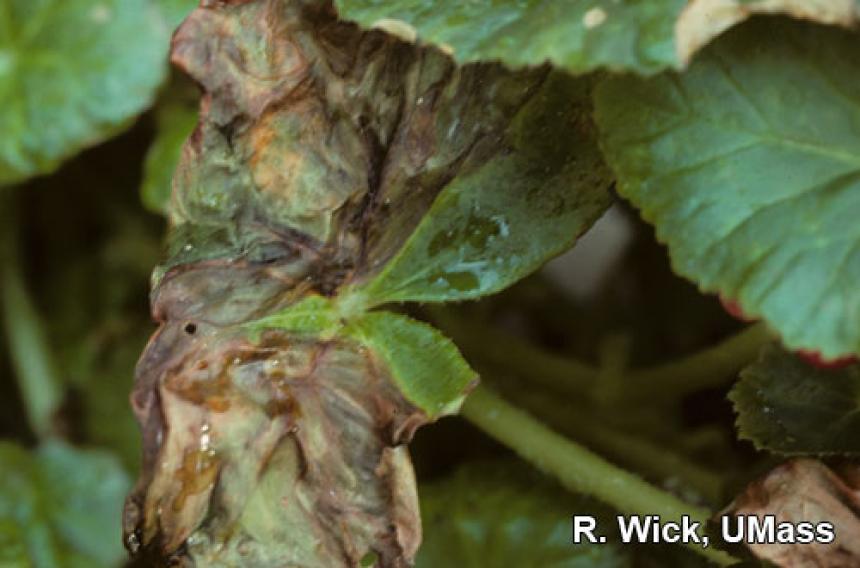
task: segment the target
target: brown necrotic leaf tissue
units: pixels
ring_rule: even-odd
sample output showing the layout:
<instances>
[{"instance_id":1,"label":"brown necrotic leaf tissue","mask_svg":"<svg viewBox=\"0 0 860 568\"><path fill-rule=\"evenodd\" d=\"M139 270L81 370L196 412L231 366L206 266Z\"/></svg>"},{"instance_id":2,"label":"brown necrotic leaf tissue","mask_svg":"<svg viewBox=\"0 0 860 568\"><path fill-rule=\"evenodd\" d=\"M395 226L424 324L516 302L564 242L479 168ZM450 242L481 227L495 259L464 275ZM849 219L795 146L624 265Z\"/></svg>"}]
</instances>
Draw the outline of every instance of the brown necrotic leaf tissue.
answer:
<instances>
[{"instance_id":1,"label":"brown necrotic leaf tissue","mask_svg":"<svg viewBox=\"0 0 860 568\"><path fill-rule=\"evenodd\" d=\"M422 537L414 477L406 445L416 428L434 418L402 395L379 354L351 340L271 330L252 334L246 324L312 296L333 297L347 284L368 280L389 260L447 182L510 150L503 132L548 76L546 68L514 73L492 64L456 68L443 53L340 22L328 2L277 0L204 0L174 35L173 61L203 89L199 127L185 146L172 191L169 259L153 275L152 307L159 327L138 364L132 403L144 434L144 469L125 510L126 543L132 552L151 551L181 566L351 566L374 559L379 566L409 566Z\"/></svg>"}]
</instances>

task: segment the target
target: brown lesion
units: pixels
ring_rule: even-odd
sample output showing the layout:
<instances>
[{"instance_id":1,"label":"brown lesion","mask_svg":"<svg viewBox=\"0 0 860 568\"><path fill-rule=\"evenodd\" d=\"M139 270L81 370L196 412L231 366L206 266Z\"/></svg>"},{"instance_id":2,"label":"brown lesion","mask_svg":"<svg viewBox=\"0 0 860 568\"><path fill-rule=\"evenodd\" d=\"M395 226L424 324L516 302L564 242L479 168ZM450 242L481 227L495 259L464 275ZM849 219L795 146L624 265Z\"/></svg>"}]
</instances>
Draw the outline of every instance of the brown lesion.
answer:
<instances>
[{"instance_id":1,"label":"brown lesion","mask_svg":"<svg viewBox=\"0 0 860 568\"><path fill-rule=\"evenodd\" d=\"M373 357L356 344L335 340L325 342L269 331L253 342L233 330L201 331L202 336L181 345L182 354L153 347L163 358L161 369L147 356L146 371L157 374L158 410L163 419L158 432L151 431L148 444L156 446L146 475L129 501L130 520L126 530L140 535L141 544L159 546L164 555L177 555L201 562L232 562L248 553L252 566L279 566L297 561L303 542L319 543L302 553L314 559L307 566L355 565L368 550L377 551L382 566L407 566L417 549L420 527L415 490L411 469L402 436L427 420L425 415L405 400ZM274 491L277 499L266 505L274 523L292 528L289 534L272 527L277 540L260 542L257 524L243 516L260 491ZM199 544L218 542L217 549Z\"/></svg>"},{"instance_id":2,"label":"brown lesion","mask_svg":"<svg viewBox=\"0 0 860 568\"><path fill-rule=\"evenodd\" d=\"M210 489L214 484L219 471L220 461L215 451L210 448L190 448L185 451L181 467L175 473L181 486L181 490L171 505L174 511L179 511L184 508L189 497Z\"/></svg>"},{"instance_id":3,"label":"brown lesion","mask_svg":"<svg viewBox=\"0 0 860 568\"><path fill-rule=\"evenodd\" d=\"M855 463L845 462L833 468L820 461L806 458L788 460L749 485L721 515L756 516L761 519L772 514L778 523L790 523L793 527L802 522L815 524L823 522L831 523L835 529L835 538L832 542L790 543L770 543L756 542L745 544L755 556L782 568L824 567L829 568L852 568L860 565L860 467Z\"/></svg>"},{"instance_id":4,"label":"brown lesion","mask_svg":"<svg viewBox=\"0 0 860 568\"><path fill-rule=\"evenodd\" d=\"M285 566L353 566L372 550L383 567L410 566L418 546L421 530L414 476L405 444L428 417L402 396L379 359L355 343L268 332L252 339L241 325L289 306L312 294L335 296L342 287L374 273L398 250L437 195L452 179L509 149L505 129L545 77L545 70L514 73L494 64L458 69L443 53L339 22L330 3L281 0L205 0L174 37L173 60L204 89L200 126L187 145L174 183L173 234L212 247L210 256L187 257L178 252L153 291L153 313L162 326L138 363L133 404L144 433L144 470L127 506L126 533L163 554L207 565ZM227 243L208 238L219 230ZM194 334L182 330L194 321Z\"/></svg>"}]
</instances>

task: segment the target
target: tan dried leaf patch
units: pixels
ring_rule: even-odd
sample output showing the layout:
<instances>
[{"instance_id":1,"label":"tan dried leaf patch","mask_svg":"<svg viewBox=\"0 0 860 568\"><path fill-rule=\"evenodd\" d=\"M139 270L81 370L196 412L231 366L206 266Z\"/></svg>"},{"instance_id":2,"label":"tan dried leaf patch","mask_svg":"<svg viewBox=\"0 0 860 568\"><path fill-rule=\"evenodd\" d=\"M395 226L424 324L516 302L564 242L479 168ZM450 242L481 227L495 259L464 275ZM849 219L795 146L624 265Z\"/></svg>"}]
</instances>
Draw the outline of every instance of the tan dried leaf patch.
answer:
<instances>
[{"instance_id":1,"label":"tan dried leaf patch","mask_svg":"<svg viewBox=\"0 0 860 568\"><path fill-rule=\"evenodd\" d=\"M784 15L824 24L848 27L854 27L860 17L860 6L853 0L757 0L749 2L742 2L738 0L691 0L681 13L675 25L675 38L678 60L682 66L688 65L695 53L724 31L756 14Z\"/></svg>"},{"instance_id":2,"label":"tan dried leaf patch","mask_svg":"<svg viewBox=\"0 0 860 568\"><path fill-rule=\"evenodd\" d=\"M832 543L782 544L751 543L747 545L753 554L782 568L852 568L860 565L860 466L850 465L835 471L819 461L811 459L795 459L781 465L750 485L728 508L723 514L737 515L774 516L777 524L783 522L795 524L802 522L819 523L823 522L832 523L835 528L835 539Z\"/></svg>"},{"instance_id":3,"label":"tan dried leaf patch","mask_svg":"<svg viewBox=\"0 0 860 568\"><path fill-rule=\"evenodd\" d=\"M450 180L512 150L503 133L547 78L547 68L514 73L495 64L459 68L443 53L339 21L329 4L286 0L206 1L186 19L174 37L172 61L195 80L203 92L199 125L187 142L173 182L169 260L157 270L152 293L153 315L160 326L138 364L132 401L144 438L143 473L127 502L124 525L128 548L190 566L317 567L354 566L371 557L382 567L410 566L421 537L415 481L406 445L416 428L441 415L416 406L398 387L385 357L357 340L271 332L255 335L246 325L312 297L327 299L352 282L370 278L394 255Z\"/></svg>"}]
</instances>

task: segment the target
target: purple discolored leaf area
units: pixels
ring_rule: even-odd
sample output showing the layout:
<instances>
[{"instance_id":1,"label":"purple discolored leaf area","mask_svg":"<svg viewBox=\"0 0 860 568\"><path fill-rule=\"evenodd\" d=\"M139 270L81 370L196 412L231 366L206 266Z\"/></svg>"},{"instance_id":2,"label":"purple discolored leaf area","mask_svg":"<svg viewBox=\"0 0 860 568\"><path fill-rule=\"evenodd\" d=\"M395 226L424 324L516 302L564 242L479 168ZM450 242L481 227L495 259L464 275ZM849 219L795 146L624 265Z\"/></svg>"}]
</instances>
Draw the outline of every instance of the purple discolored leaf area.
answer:
<instances>
[{"instance_id":1,"label":"purple discolored leaf area","mask_svg":"<svg viewBox=\"0 0 860 568\"><path fill-rule=\"evenodd\" d=\"M405 445L419 426L455 411L477 379L451 342L431 328L388 314L363 317L373 303L364 292L446 192L479 192L470 176L487 182L481 202L491 205L493 187L502 195L535 192L552 180L549 191L582 192L576 199L558 200L561 216L550 238L537 230L529 261L496 289L524 276L580 234L608 204L607 175L592 140L586 86L544 68L515 73L492 63L459 68L443 53L339 21L330 3L291 0L213 1L206 1L185 20L173 38L173 61L201 86L203 93L198 127L184 146L169 206L169 259L154 273L151 310L160 327L138 364L132 405L144 432L144 470L124 514L126 542L132 551L151 550L182 565L303 566L352 566L374 557L379 566L411 566L422 532L411 463ZM570 152L555 144L560 135L582 139ZM306 313L308 305L320 308L320 319ZM325 329L305 324L326 321ZM541 139L535 148L524 139Z\"/></svg>"}]
</instances>

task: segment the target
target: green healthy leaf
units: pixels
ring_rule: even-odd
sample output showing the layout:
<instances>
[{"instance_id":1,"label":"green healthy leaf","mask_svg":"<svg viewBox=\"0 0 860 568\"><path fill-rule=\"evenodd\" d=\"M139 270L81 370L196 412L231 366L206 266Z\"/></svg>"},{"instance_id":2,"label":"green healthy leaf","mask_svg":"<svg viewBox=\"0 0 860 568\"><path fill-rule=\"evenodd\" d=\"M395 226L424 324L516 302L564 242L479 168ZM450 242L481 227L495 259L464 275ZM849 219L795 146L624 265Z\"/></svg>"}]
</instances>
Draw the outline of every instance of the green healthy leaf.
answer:
<instances>
[{"instance_id":1,"label":"green healthy leaf","mask_svg":"<svg viewBox=\"0 0 860 568\"><path fill-rule=\"evenodd\" d=\"M156 0L171 30L175 29L195 7L199 5L199 0Z\"/></svg>"},{"instance_id":2,"label":"green healthy leaf","mask_svg":"<svg viewBox=\"0 0 860 568\"><path fill-rule=\"evenodd\" d=\"M542 0L527 2L512 0L485 0L439 3L432 0L335 0L340 14L366 27L378 28L413 43L418 38L435 44L461 62L498 60L512 67L533 66L547 62L573 73L582 73L600 68L635 71L640 74L650 74L669 68L684 68L697 51L721 33L755 14L781 14L852 28L860 11L854 0L839 0L805 3L794 0L597 0L590 2L571 0Z\"/></svg>"},{"instance_id":3,"label":"green healthy leaf","mask_svg":"<svg viewBox=\"0 0 860 568\"><path fill-rule=\"evenodd\" d=\"M274 314L248 323L246 327L259 332L268 329L277 329L301 335L328 336L337 331L341 325L341 320L332 301L326 298L314 295L306 298L296 304Z\"/></svg>"},{"instance_id":4,"label":"green healthy leaf","mask_svg":"<svg viewBox=\"0 0 860 568\"><path fill-rule=\"evenodd\" d=\"M445 301L470 299L497 292L539 268L544 262L568 248L596 219L607 206L609 177L596 146L588 113L588 83L553 73L541 92L530 100L506 133L513 151L502 153L473 172L460 174L444 189L401 250L362 291L371 305L401 301Z\"/></svg>"},{"instance_id":5,"label":"green healthy leaf","mask_svg":"<svg viewBox=\"0 0 860 568\"><path fill-rule=\"evenodd\" d=\"M147 154L144 166L144 177L141 193L143 203L147 209L166 216L172 188L172 179L180 158L182 146L197 125L197 107L179 102L166 104L157 110L157 135Z\"/></svg>"},{"instance_id":6,"label":"green healthy leaf","mask_svg":"<svg viewBox=\"0 0 860 568\"><path fill-rule=\"evenodd\" d=\"M649 74L676 65L674 23L685 4L685 0L639 1L596 0L592 2L547 0L531 2L481 0L477 1L440 3L429 0L337 0L336 4L342 16L366 26L380 27L408 39L416 33L422 39L439 45L459 61L498 60L515 67L541 64L548 61L571 72L584 72L601 67L619 70L629 69Z\"/></svg>"},{"instance_id":7,"label":"green healthy leaf","mask_svg":"<svg viewBox=\"0 0 860 568\"><path fill-rule=\"evenodd\" d=\"M373 312L365 315L354 322L345 330L345 334L360 341L385 362L394 381L403 395L411 402L426 412L431 419L458 412L467 392L477 379L477 375L463 358L456 346L438 330L426 324L401 315L387 312Z\"/></svg>"},{"instance_id":8,"label":"green healthy leaf","mask_svg":"<svg viewBox=\"0 0 860 568\"><path fill-rule=\"evenodd\" d=\"M807 363L800 357L789 353L774 345L764 349L759 360L742 371L741 378L729 395L738 414L737 426L741 437L751 441L758 448L789 455L818 454L860 454L860 363L838 370L817 368Z\"/></svg>"},{"instance_id":9,"label":"green healthy leaf","mask_svg":"<svg viewBox=\"0 0 860 568\"><path fill-rule=\"evenodd\" d=\"M0 109L0 185L15 183L34 175L52 171L67 157L112 135L150 104L165 75L168 31L157 10L146 0L0 0Z\"/></svg>"},{"instance_id":10,"label":"green healthy leaf","mask_svg":"<svg viewBox=\"0 0 860 568\"><path fill-rule=\"evenodd\" d=\"M120 517L124 495L129 487L128 478L116 460L104 453L78 450L57 442L49 442L32 455L11 443L0 443L0 529L0 541L10 541L10 548L3 547L5 556L15 554L12 566L63 567L116 566L125 556L118 538L110 538Z\"/></svg>"},{"instance_id":11,"label":"green healthy leaf","mask_svg":"<svg viewBox=\"0 0 860 568\"><path fill-rule=\"evenodd\" d=\"M15 522L10 520L0 519L0 566L7 568L30 568L33 566L28 557L25 538L20 526Z\"/></svg>"},{"instance_id":12,"label":"green healthy leaf","mask_svg":"<svg viewBox=\"0 0 860 568\"><path fill-rule=\"evenodd\" d=\"M503 462L471 465L463 468L451 477L436 483L422 484L419 490L425 539L416 561L417 568L433 568L441 566L456 566L460 568L531 566L563 568L627 568L634 564L628 552L613 544L571 544L571 514L594 514L598 507L585 499L573 497L517 464Z\"/></svg>"},{"instance_id":13,"label":"green healthy leaf","mask_svg":"<svg viewBox=\"0 0 860 568\"><path fill-rule=\"evenodd\" d=\"M827 358L860 351L860 193L860 73L856 36L839 30L779 20L759 20L736 29L703 53L702 57L682 76L666 75L649 80L621 77L607 79L597 90L597 116L607 157L618 175L619 191L641 209L643 216L656 226L658 238L668 244L675 271L697 282L701 288L737 300L746 314L763 317L782 335L788 347L819 350Z\"/></svg>"}]
</instances>

